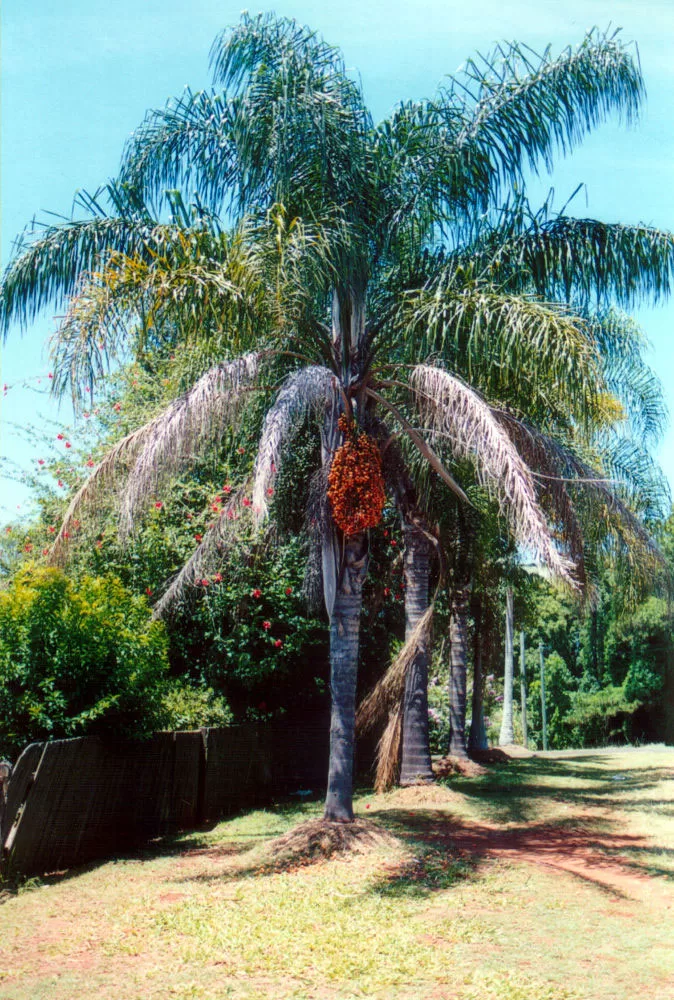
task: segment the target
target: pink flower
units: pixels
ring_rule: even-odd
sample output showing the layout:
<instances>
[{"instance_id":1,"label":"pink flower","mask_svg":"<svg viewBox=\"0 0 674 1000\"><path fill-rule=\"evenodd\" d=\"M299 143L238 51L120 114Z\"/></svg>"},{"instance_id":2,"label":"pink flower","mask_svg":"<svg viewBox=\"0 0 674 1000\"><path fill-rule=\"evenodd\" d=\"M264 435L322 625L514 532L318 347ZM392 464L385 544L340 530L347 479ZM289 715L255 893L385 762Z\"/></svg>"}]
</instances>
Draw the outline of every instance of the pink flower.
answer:
<instances>
[{"instance_id":1,"label":"pink flower","mask_svg":"<svg viewBox=\"0 0 674 1000\"><path fill-rule=\"evenodd\" d=\"M58 433L57 436L57 440L62 440L64 439L64 435L62 433Z\"/></svg>"},{"instance_id":2,"label":"pink flower","mask_svg":"<svg viewBox=\"0 0 674 1000\"><path fill-rule=\"evenodd\" d=\"M65 447L68 449L71 448L71 443L68 441L66 441L65 443Z\"/></svg>"},{"instance_id":3,"label":"pink flower","mask_svg":"<svg viewBox=\"0 0 674 1000\"><path fill-rule=\"evenodd\" d=\"M213 578L213 582L216 583L221 583L223 578L221 573L217 572L219 573L214 574Z\"/></svg>"},{"instance_id":4,"label":"pink flower","mask_svg":"<svg viewBox=\"0 0 674 1000\"><path fill-rule=\"evenodd\" d=\"M160 510L163 508L163 503L159 501L154 504L155 509Z\"/></svg>"},{"instance_id":5,"label":"pink flower","mask_svg":"<svg viewBox=\"0 0 674 1000\"><path fill-rule=\"evenodd\" d=\"M222 489L225 494L227 494L231 493L231 489L232 489L231 485L228 484L224 484L226 485L223 485Z\"/></svg>"},{"instance_id":6,"label":"pink flower","mask_svg":"<svg viewBox=\"0 0 674 1000\"><path fill-rule=\"evenodd\" d=\"M271 627L271 622L267 620L268 621L263 621L262 626L265 631L267 631L272 628Z\"/></svg>"},{"instance_id":7,"label":"pink flower","mask_svg":"<svg viewBox=\"0 0 674 1000\"><path fill-rule=\"evenodd\" d=\"M245 507L251 507L252 505L252 501L248 498L243 496L242 501L242 505Z\"/></svg>"},{"instance_id":8,"label":"pink flower","mask_svg":"<svg viewBox=\"0 0 674 1000\"><path fill-rule=\"evenodd\" d=\"M274 494L274 489L271 487L269 487L266 492L267 494L267 496L272 497Z\"/></svg>"},{"instance_id":9,"label":"pink flower","mask_svg":"<svg viewBox=\"0 0 674 1000\"><path fill-rule=\"evenodd\" d=\"M48 378L51 379L53 379L53 373L51 372L48 373Z\"/></svg>"},{"instance_id":10,"label":"pink flower","mask_svg":"<svg viewBox=\"0 0 674 1000\"><path fill-rule=\"evenodd\" d=\"M189 512L186 515L186 519L188 520L192 520L193 518L193 514Z\"/></svg>"},{"instance_id":11,"label":"pink flower","mask_svg":"<svg viewBox=\"0 0 674 1000\"><path fill-rule=\"evenodd\" d=\"M45 460L41 459L38 459L38 465L43 465L45 464Z\"/></svg>"},{"instance_id":12,"label":"pink flower","mask_svg":"<svg viewBox=\"0 0 674 1000\"><path fill-rule=\"evenodd\" d=\"M238 515L232 510L228 510L227 513L227 517L229 520L233 520L237 519Z\"/></svg>"},{"instance_id":13,"label":"pink flower","mask_svg":"<svg viewBox=\"0 0 674 1000\"><path fill-rule=\"evenodd\" d=\"M283 646L283 642L279 639L277 639L274 643L274 647L277 649L281 649Z\"/></svg>"},{"instance_id":14,"label":"pink flower","mask_svg":"<svg viewBox=\"0 0 674 1000\"><path fill-rule=\"evenodd\" d=\"M114 410L118 412L121 411L121 404L118 402L114 404Z\"/></svg>"},{"instance_id":15,"label":"pink flower","mask_svg":"<svg viewBox=\"0 0 674 1000\"><path fill-rule=\"evenodd\" d=\"M251 595L253 598L257 599L261 598L262 594L262 593L261 589L257 588L256 588L252 590Z\"/></svg>"},{"instance_id":16,"label":"pink flower","mask_svg":"<svg viewBox=\"0 0 674 1000\"><path fill-rule=\"evenodd\" d=\"M83 415L84 419L89 419L90 417L90 413L88 412L84 412Z\"/></svg>"},{"instance_id":17,"label":"pink flower","mask_svg":"<svg viewBox=\"0 0 674 1000\"><path fill-rule=\"evenodd\" d=\"M57 486L61 488L63 488L64 483L60 480L57 481Z\"/></svg>"}]
</instances>

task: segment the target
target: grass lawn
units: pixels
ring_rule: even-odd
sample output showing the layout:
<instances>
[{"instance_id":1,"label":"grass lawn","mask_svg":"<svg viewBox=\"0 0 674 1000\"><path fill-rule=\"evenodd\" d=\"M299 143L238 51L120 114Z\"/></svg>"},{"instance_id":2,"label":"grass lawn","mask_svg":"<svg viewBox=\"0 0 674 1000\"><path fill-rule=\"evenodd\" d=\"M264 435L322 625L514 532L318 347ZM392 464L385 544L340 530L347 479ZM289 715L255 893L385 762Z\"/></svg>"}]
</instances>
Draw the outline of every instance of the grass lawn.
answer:
<instances>
[{"instance_id":1,"label":"grass lawn","mask_svg":"<svg viewBox=\"0 0 674 1000\"><path fill-rule=\"evenodd\" d=\"M673 1000L674 992L674 749L531 756L491 766L485 774L456 778L433 788L397 790L382 797L363 793L356 803L359 820L349 844L334 844L313 820L321 815L319 801L248 813L221 823L213 829L172 838L135 857L118 859L27 885L0 906L0 999L5 1000L139 1000L147 998L237 998L348 1000L358 997L442 1000Z\"/></svg>"}]
</instances>

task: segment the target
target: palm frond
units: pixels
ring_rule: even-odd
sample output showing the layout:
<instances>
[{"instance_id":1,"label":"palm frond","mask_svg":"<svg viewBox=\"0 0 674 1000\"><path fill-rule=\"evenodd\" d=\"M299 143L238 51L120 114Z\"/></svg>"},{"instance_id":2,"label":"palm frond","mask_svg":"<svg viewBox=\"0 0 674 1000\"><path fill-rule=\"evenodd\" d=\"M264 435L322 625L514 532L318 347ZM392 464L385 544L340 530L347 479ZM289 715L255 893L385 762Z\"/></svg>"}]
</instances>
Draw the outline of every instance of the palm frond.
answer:
<instances>
[{"instance_id":1,"label":"palm frond","mask_svg":"<svg viewBox=\"0 0 674 1000\"><path fill-rule=\"evenodd\" d=\"M232 495L229 501L222 509L217 519L207 530L197 548L171 582L153 608L153 618L165 617L179 605L186 601L200 582L207 578L209 573L222 567L235 545L240 546L238 515L242 499L250 484L248 483Z\"/></svg>"},{"instance_id":2,"label":"palm frond","mask_svg":"<svg viewBox=\"0 0 674 1000\"><path fill-rule=\"evenodd\" d=\"M468 60L460 78L455 78L443 94L441 104L454 115L457 102L462 101L473 110L463 134L464 140L483 145L503 181L507 183L521 178L525 164L536 172L541 162L550 171L556 151L565 154L577 146L586 134L614 113L630 122L637 118L645 90L639 64L619 38L617 31L603 33L593 28L575 50L570 47L554 58L549 47L539 56L526 46L515 43L499 45L490 56Z\"/></svg>"},{"instance_id":3,"label":"palm frond","mask_svg":"<svg viewBox=\"0 0 674 1000\"><path fill-rule=\"evenodd\" d=\"M206 372L189 391L171 403L167 409L152 422L152 432L146 435L137 457L121 500L120 513L120 529L123 538L133 530L138 510L149 497L155 494L161 481L182 469L218 441L241 405L244 391L253 385L259 370L260 357L259 353L251 353L233 361L220 364Z\"/></svg>"},{"instance_id":4,"label":"palm frond","mask_svg":"<svg viewBox=\"0 0 674 1000\"><path fill-rule=\"evenodd\" d=\"M286 380L265 418L254 469L253 508L258 519L263 519L268 510L268 501L273 492L273 484L281 463L283 450L301 425L307 413L313 412L317 415L329 405L337 393L336 378L329 369L318 366L310 366L290 375Z\"/></svg>"},{"instance_id":5,"label":"palm frond","mask_svg":"<svg viewBox=\"0 0 674 1000\"><path fill-rule=\"evenodd\" d=\"M536 385L553 400L561 395L567 406L573 404L576 419L585 422L593 416L602 381L598 352L583 319L564 307L525 296L503 293L492 286L473 282L463 287L450 268L438 275L429 286L405 298L400 322L406 332L406 359L413 362L420 357L437 356L472 382L475 378L484 392L502 397L528 396Z\"/></svg>"},{"instance_id":6,"label":"palm frond","mask_svg":"<svg viewBox=\"0 0 674 1000\"><path fill-rule=\"evenodd\" d=\"M422 364L411 371L410 382L417 406L430 430L449 436L452 452L457 459L468 459L474 464L479 481L497 496L518 542L536 553L555 576L573 587L577 585L571 575L572 566L557 547L536 498L535 484L531 472L483 399L461 381L440 368Z\"/></svg>"}]
</instances>

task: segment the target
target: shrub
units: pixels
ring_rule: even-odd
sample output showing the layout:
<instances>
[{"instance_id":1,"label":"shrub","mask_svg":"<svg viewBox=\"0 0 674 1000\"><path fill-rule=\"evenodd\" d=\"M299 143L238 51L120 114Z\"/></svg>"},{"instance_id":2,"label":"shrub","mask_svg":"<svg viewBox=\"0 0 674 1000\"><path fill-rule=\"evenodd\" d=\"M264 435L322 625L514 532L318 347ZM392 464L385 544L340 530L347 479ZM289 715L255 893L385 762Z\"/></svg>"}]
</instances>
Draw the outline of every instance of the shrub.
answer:
<instances>
[{"instance_id":1,"label":"shrub","mask_svg":"<svg viewBox=\"0 0 674 1000\"><path fill-rule=\"evenodd\" d=\"M29 740L78 736L90 733L122 737L145 735L162 725L167 715L164 705L168 667L168 644L163 624L151 620L146 599L132 595L115 576L83 577L75 584L58 569L27 566L18 572L6 590L0 593L0 753L15 754Z\"/></svg>"}]
</instances>

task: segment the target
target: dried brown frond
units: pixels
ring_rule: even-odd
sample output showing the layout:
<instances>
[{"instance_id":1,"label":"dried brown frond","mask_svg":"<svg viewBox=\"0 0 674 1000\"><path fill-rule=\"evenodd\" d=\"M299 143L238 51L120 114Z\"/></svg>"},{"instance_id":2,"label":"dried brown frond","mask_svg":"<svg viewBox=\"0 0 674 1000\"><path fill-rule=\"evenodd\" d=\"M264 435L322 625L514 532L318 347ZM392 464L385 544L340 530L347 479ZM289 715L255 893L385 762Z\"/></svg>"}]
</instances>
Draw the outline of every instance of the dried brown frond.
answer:
<instances>
[{"instance_id":1,"label":"dried brown frond","mask_svg":"<svg viewBox=\"0 0 674 1000\"><path fill-rule=\"evenodd\" d=\"M388 723L378 743L375 761L376 763L374 788L377 793L381 793L387 790L397 783L399 772L403 717L403 707L402 700L398 707L390 711Z\"/></svg>"},{"instance_id":2,"label":"dried brown frond","mask_svg":"<svg viewBox=\"0 0 674 1000\"><path fill-rule=\"evenodd\" d=\"M133 530L138 510L156 491L162 479L177 472L218 440L224 429L232 420L243 399L244 390L251 387L257 375L260 357L258 353L251 353L233 361L217 365L205 373L191 389L175 400L152 423L150 431L145 437L121 500L120 519L120 532L123 538Z\"/></svg>"},{"instance_id":3,"label":"dried brown frond","mask_svg":"<svg viewBox=\"0 0 674 1000\"><path fill-rule=\"evenodd\" d=\"M111 486L119 477L122 470L127 469L138 453L154 432L156 420L152 420L116 443L93 470L87 480L72 497L47 559L49 565L63 565L68 557L68 539L73 533L75 523L84 508L93 505Z\"/></svg>"},{"instance_id":4,"label":"dried brown frond","mask_svg":"<svg viewBox=\"0 0 674 1000\"><path fill-rule=\"evenodd\" d=\"M283 448L299 429L307 413L313 411L318 413L332 400L337 391L335 376L329 369L319 366L310 366L294 373L287 378L265 418L254 469L253 506L256 516L261 520L268 512L268 499L273 491L273 484L281 464Z\"/></svg>"},{"instance_id":5,"label":"dried brown frond","mask_svg":"<svg viewBox=\"0 0 674 1000\"><path fill-rule=\"evenodd\" d=\"M537 500L535 483L529 468L484 399L460 380L442 369L427 364L413 368L410 379L417 405L430 430L449 439L455 458L473 461L480 483L498 497L504 514L508 518L517 541L534 552L556 577L576 590L579 584L571 575L573 565L558 549Z\"/></svg>"},{"instance_id":6,"label":"dried brown frond","mask_svg":"<svg viewBox=\"0 0 674 1000\"><path fill-rule=\"evenodd\" d=\"M270 843L265 851L276 864L280 863L285 867L289 865L302 865L343 853L363 854L380 847L395 848L400 846L399 841L385 830L368 820L358 818L349 823L332 822L322 819L308 820Z\"/></svg>"},{"instance_id":7,"label":"dried brown frond","mask_svg":"<svg viewBox=\"0 0 674 1000\"><path fill-rule=\"evenodd\" d=\"M390 666L371 691L362 701L356 714L356 729L358 733L364 733L378 724L402 704L407 672L422 649L429 645L435 605L431 604L421 617Z\"/></svg>"},{"instance_id":8,"label":"dried brown frond","mask_svg":"<svg viewBox=\"0 0 674 1000\"><path fill-rule=\"evenodd\" d=\"M222 567L237 538L238 519L241 506L241 500L250 485L249 481L234 494L223 508L214 524L207 530L197 548L167 588L153 609L153 618L164 617L178 605L183 602L188 594L214 570Z\"/></svg>"}]
</instances>

